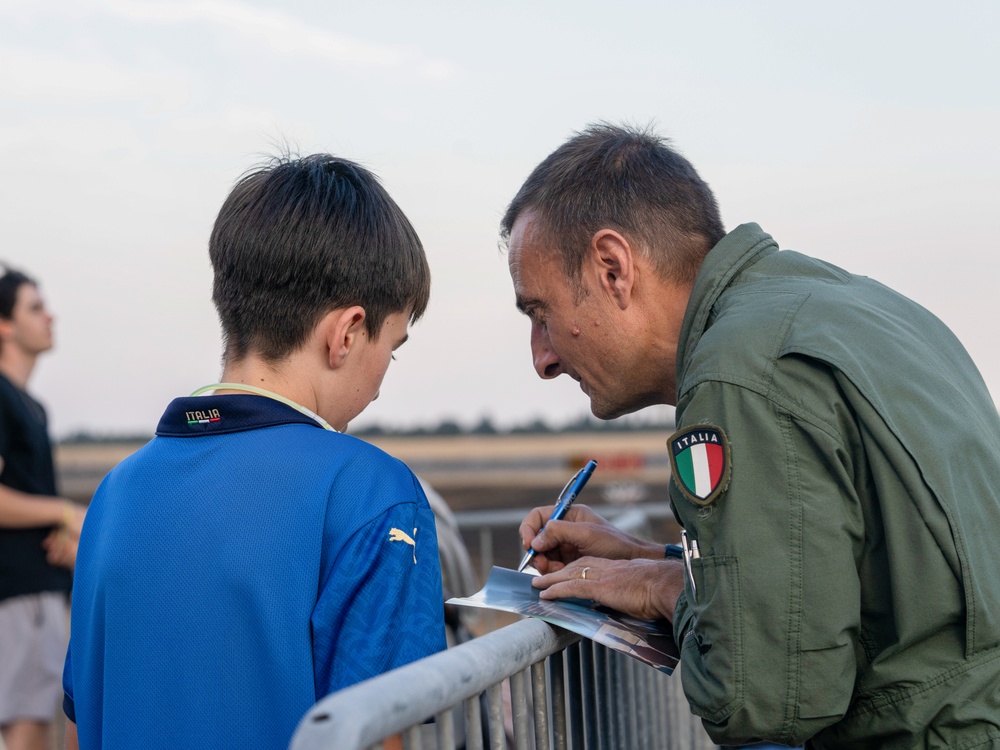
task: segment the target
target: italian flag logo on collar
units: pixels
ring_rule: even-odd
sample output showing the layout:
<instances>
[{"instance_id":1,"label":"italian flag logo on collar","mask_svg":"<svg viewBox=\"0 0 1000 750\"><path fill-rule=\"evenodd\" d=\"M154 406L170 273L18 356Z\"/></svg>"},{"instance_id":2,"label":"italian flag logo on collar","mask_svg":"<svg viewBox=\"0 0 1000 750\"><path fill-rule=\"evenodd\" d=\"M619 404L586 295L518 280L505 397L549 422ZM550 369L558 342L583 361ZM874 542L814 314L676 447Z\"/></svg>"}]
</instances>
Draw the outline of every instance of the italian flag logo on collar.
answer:
<instances>
[{"instance_id":1,"label":"italian flag logo on collar","mask_svg":"<svg viewBox=\"0 0 1000 750\"><path fill-rule=\"evenodd\" d=\"M730 451L727 437L721 428L703 424L687 427L673 434L668 442L673 480L684 496L697 505L706 506L715 501L728 487L730 476Z\"/></svg>"}]
</instances>

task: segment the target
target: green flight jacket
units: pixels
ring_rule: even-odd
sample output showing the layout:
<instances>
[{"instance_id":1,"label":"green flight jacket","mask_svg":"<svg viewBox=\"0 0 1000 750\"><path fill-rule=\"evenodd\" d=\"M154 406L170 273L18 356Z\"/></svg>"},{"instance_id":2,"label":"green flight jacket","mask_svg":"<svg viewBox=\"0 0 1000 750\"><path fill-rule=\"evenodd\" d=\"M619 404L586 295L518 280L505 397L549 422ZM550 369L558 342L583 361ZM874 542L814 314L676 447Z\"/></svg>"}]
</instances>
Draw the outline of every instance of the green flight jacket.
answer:
<instances>
[{"instance_id":1,"label":"green flight jacket","mask_svg":"<svg viewBox=\"0 0 1000 750\"><path fill-rule=\"evenodd\" d=\"M979 373L957 338L933 314L877 282L777 246L757 225L747 224L728 234L707 256L693 288L678 347L677 435L696 425L719 429L728 440L728 476L719 475L710 502L679 485L676 460L670 490L673 509L702 554L692 562L696 593L688 581L675 609L674 632L682 651L682 682L687 698L715 741L731 744L763 739L815 748L1000 748L1000 416Z\"/></svg>"}]
</instances>

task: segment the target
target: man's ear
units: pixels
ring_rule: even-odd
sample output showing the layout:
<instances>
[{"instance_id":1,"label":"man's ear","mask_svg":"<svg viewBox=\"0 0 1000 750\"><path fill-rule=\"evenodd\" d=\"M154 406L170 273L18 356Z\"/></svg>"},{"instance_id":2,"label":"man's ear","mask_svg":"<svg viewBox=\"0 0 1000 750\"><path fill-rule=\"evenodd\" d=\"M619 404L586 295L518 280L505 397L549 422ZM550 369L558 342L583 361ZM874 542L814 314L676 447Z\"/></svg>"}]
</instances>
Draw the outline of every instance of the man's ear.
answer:
<instances>
[{"instance_id":1,"label":"man's ear","mask_svg":"<svg viewBox=\"0 0 1000 750\"><path fill-rule=\"evenodd\" d=\"M596 270L598 286L616 302L620 309L626 309L630 303L635 277L635 260L632 247L624 236L612 229L601 229L594 234L590 242L589 255L592 269Z\"/></svg>"},{"instance_id":2,"label":"man's ear","mask_svg":"<svg viewBox=\"0 0 1000 750\"><path fill-rule=\"evenodd\" d=\"M332 369L338 369L346 363L350 354L355 348L361 338L367 336L364 323L366 318L366 310L360 306L352 306L331 311L325 315L317 326L316 331L327 351L328 363Z\"/></svg>"}]
</instances>

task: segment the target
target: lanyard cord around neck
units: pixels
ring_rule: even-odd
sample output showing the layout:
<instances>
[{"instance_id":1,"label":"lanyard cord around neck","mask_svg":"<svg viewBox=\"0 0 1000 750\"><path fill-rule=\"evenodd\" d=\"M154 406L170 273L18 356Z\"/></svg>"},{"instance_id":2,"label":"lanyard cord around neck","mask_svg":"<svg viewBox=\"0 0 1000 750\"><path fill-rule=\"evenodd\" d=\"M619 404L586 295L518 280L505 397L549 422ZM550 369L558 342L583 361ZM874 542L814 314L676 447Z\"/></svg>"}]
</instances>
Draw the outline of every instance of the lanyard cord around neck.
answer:
<instances>
[{"instance_id":1,"label":"lanyard cord around neck","mask_svg":"<svg viewBox=\"0 0 1000 750\"><path fill-rule=\"evenodd\" d=\"M325 430L337 432L326 420L307 408L281 395L265 389L250 385L235 383L218 383L202 387L194 391L190 396L198 396L211 391L224 390L232 390L248 392L257 395L267 397L282 403L296 410L314 420Z\"/></svg>"}]
</instances>

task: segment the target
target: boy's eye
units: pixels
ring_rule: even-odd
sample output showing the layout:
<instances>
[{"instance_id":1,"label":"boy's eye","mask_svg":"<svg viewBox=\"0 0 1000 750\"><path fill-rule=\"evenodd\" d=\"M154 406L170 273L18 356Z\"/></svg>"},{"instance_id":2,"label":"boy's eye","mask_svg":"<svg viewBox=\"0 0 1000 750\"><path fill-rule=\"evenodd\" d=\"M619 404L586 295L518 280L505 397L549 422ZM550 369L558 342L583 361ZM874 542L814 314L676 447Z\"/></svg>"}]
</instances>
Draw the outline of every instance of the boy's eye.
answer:
<instances>
[{"instance_id":1,"label":"boy's eye","mask_svg":"<svg viewBox=\"0 0 1000 750\"><path fill-rule=\"evenodd\" d=\"M395 353L391 354L391 359L392 361L396 361L397 358L395 354L393 354Z\"/></svg>"}]
</instances>

